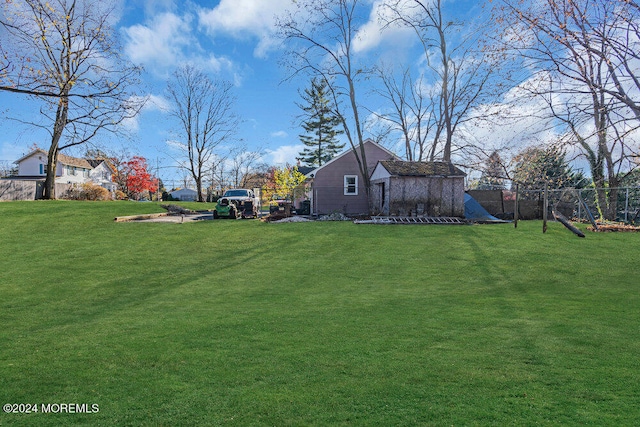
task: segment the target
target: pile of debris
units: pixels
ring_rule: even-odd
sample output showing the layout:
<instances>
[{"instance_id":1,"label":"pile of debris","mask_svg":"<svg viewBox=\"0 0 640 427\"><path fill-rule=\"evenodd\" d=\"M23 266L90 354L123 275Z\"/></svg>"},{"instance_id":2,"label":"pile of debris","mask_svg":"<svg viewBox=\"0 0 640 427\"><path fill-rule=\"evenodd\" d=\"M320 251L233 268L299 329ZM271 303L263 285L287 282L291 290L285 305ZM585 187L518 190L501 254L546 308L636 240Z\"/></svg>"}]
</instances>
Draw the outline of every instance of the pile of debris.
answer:
<instances>
[{"instance_id":1,"label":"pile of debris","mask_svg":"<svg viewBox=\"0 0 640 427\"><path fill-rule=\"evenodd\" d=\"M350 221L353 219L348 217L341 213L333 213L329 215L324 215L318 218L318 221Z\"/></svg>"},{"instance_id":2,"label":"pile of debris","mask_svg":"<svg viewBox=\"0 0 640 427\"><path fill-rule=\"evenodd\" d=\"M309 219L304 217L298 216L291 216L293 217L289 217L282 219L277 220L271 222L278 223L288 223L305 222L309 222L313 221Z\"/></svg>"},{"instance_id":3,"label":"pile of debris","mask_svg":"<svg viewBox=\"0 0 640 427\"><path fill-rule=\"evenodd\" d=\"M278 222L284 219L290 218L289 217L289 216L282 214L278 212L274 212L260 218L260 221L265 222Z\"/></svg>"},{"instance_id":4,"label":"pile of debris","mask_svg":"<svg viewBox=\"0 0 640 427\"><path fill-rule=\"evenodd\" d=\"M596 228L592 226L587 227L588 231L603 232L640 232L640 227L626 224L622 223L606 223L602 224L598 223Z\"/></svg>"},{"instance_id":5,"label":"pile of debris","mask_svg":"<svg viewBox=\"0 0 640 427\"><path fill-rule=\"evenodd\" d=\"M198 214L198 212L176 205L171 204L169 205L163 204L160 206L166 210L167 210L168 214L171 215L193 215Z\"/></svg>"}]
</instances>

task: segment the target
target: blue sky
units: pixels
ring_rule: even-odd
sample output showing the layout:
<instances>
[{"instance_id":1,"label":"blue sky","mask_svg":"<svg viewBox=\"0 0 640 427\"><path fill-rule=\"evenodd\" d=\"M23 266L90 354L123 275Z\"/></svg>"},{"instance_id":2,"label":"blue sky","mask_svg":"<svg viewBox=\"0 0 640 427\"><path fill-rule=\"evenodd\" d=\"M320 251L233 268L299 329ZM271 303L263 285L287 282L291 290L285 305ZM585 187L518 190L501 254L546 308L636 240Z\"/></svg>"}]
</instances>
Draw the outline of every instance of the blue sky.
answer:
<instances>
[{"instance_id":1,"label":"blue sky","mask_svg":"<svg viewBox=\"0 0 640 427\"><path fill-rule=\"evenodd\" d=\"M299 91L309 83L307 77L284 82L289 72L280 65L282 49L275 35L275 17L291 5L291 0L220 0L216 1L138 0L120 0L116 28L120 37L124 56L144 68L142 92L151 98L140 115L126 124L132 136L130 140L104 134L95 141L115 151L125 149L132 155L144 155L152 166L161 165L160 177L167 181L178 180L180 174L172 168L179 153L169 142L176 138L177 124L172 122L164 110L168 106L165 91L167 80L176 67L188 63L200 68L215 79L224 79L233 82L237 101L237 111L243 121L238 134L249 150L263 151L262 161L268 164L294 163L301 146L298 137L301 131L298 118L301 110L294 104L300 100ZM383 0L363 1L365 8L356 47L360 58L372 64L378 57L397 62L402 61L419 65L423 54L409 30L391 30L383 34L376 13ZM20 95L0 93L0 118L0 160L16 160L34 143L48 148L48 135L3 119L7 115L32 115L38 112L38 101ZM471 1L451 0L446 2L448 11L456 15L466 13L478 3ZM370 101L373 108L383 108ZM83 152L66 152L73 156Z\"/></svg>"}]
</instances>

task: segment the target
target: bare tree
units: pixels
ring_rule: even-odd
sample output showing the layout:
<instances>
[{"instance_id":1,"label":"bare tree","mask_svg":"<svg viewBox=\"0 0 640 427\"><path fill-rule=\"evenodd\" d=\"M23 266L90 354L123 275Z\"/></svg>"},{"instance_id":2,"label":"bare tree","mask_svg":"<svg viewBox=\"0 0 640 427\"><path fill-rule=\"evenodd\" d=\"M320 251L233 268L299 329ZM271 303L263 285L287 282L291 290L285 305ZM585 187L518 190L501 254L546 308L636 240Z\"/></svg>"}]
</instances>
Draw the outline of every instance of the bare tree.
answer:
<instances>
[{"instance_id":1,"label":"bare tree","mask_svg":"<svg viewBox=\"0 0 640 427\"><path fill-rule=\"evenodd\" d=\"M409 100L413 110L414 126L421 125L424 129L416 129L411 132L431 132L432 141L428 157L432 161L437 156L450 163L455 148L454 137L459 126L468 121L479 119L472 114L474 108L486 101L488 97L495 98L497 93L495 86L491 92L487 90L497 66L494 56L488 49L481 49L479 34L469 23L458 22L445 15L441 0L430 1L422 0L393 0L386 5L392 12L392 18L387 20L387 25L404 25L413 29L423 48L427 71L421 78L426 80L438 89L430 97L430 107L436 112L434 117L425 116L427 109L423 108L425 99L423 90L412 89L409 96L402 95L402 86L387 86L388 92L395 102L405 103ZM404 75L403 86L411 85ZM424 141L418 140L418 147L424 147ZM421 133L416 133L416 137L424 137ZM396 118L398 113L396 106Z\"/></svg>"},{"instance_id":2,"label":"bare tree","mask_svg":"<svg viewBox=\"0 0 640 427\"><path fill-rule=\"evenodd\" d=\"M11 175L15 168L12 165L11 161L5 160L0 160L0 178L6 177Z\"/></svg>"},{"instance_id":3,"label":"bare tree","mask_svg":"<svg viewBox=\"0 0 640 427\"><path fill-rule=\"evenodd\" d=\"M223 155L215 154L211 158L208 170L210 181L209 191L209 195L212 196L218 191L222 190L225 185L225 169L224 167L227 160L227 155Z\"/></svg>"},{"instance_id":4,"label":"bare tree","mask_svg":"<svg viewBox=\"0 0 640 427\"><path fill-rule=\"evenodd\" d=\"M280 19L277 24L283 38L288 44L288 64L293 70L293 75L306 72L312 76L318 76L328 83L329 90L334 98L337 116L341 118L345 135L355 156L367 196L370 192L370 185L369 173L364 145L363 130L359 100L359 83L367 73L365 67L356 63L353 44L357 33L356 23L364 17L359 16L364 0L299 0L295 2L297 9Z\"/></svg>"},{"instance_id":5,"label":"bare tree","mask_svg":"<svg viewBox=\"0 0 640 427\"><path fill-rule=\"evenodd\" d=\"M43 197L47 199L55 199L55 180L58 155L64 149L86 143L101 131L122 131L121 122L138 114L145 101L131 90L137 84L140 70L122 59L110 23L114 5L110 1L84 0L25 0L18 2L2 2L3 17L0 24L5 37L3 44L3 71L0 78L1 89L34 95L44 101L40 111L43 122L29 122L23 119L14 119L24 124L40 127L49 133L51 140L49 148Z\"/></svg>"},{"instance_id":6,"label":"bare tree","mask_svg":"<svg viewBox=\"0 0 640 427\"><path fill-rule=\"evenodd\" d=\"M633 66L628 60L633 54L619 47L621 38L626 38L629 45L637 45L637 37L632 30L633 26L621 24L621 9L631 13L632 8L607 0L546 0L535 3L524 3L513 0L503 0L498 12L508 31L517 28L521 36L507 38L523 57L526 64L536 72L523 87L531 95L543 98L547 103L551 117L564 129L566 143L575 145L589 163L592 178L597 189L597 201L602 216L608 219L615 219L617 207L617 188L623 177L620 173L633 167L631 160L638 151L638 142L626 136L638 127L638 112L626 89L635 87L636 78L633 74Z\"/></svg>"},{"instance_id":7,"label":"bare tree","mask_svg":"<svg viewBox=\"0 0 640 427\"><path fill-rule=\"evenodd\" d=\"M181 162L181 166L190 173L195 183L199 201L204 201L203 186L203 181L206 177L217 147L233 138L237 130L240 120L233 110L235 99L232 94L232 83L224 81L213 81L205 74L192 66L188 65L179 69L173 74L173 78L168 85L168 93L172 103L171 114L176 118L180 125L179 135L184 153L184 157Z\"/></svg>"},{"instance_id":8,"label":"bare tree","mask_svg":"<svg viewBox=\"0 0 640 427\"><path fill-rule=\"evenodd\" d=\"M249 151L245 145L234 148L230 153L229 158L228 173L230 178L229 182L236 188L244 188L248 181L248 179L253 171L258 165L263 154L261 150L253 151Z\"/></svg>"},{"instance_id":9,"label":"bare tree","mask_svg":"<svg viewBox=\"0 0 640 427\"><path fill-rule=\"evenodd\" d=\"M606 68L610 80L599 85L598 89L602 91L627 107L632 112L636 119L640 119L640 76L637 64L640 59L640 8L637 2L630 0L609 1L605 0L590 0L584 5L575 0L570 0L564 9L570 11L569 21L573 28L568 28L566 36L590 54L601 59Z\"/></svg>"},{"instance_id":10,"label":"bare tree","mask_svg":"<svg viewBox=\"0 0 640 427\"><path fill-rule=\"evenodd\" d=\"M389 122L402 133L405 151L405 156L408 161L422 161L427 159L434 161L436 144L429 144L430 135L436 124L435 109L433 103L434 97L425 94L422 77L414 81L409 68L404 68L400 82L394 75L392 69L380 66L376 70L376 74L383 86L375 91L389 102L393 107L392 111L374 114L381 119Z\"/></svg>"}]
</instances>

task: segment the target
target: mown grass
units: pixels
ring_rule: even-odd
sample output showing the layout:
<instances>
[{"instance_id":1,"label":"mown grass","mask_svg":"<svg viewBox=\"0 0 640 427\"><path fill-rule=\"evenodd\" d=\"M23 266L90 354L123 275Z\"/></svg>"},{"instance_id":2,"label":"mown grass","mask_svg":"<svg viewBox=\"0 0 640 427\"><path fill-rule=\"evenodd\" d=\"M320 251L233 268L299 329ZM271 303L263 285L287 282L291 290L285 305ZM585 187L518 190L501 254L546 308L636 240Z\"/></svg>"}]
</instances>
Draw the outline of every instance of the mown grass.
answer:
<instances>
[{"instance_id":1,"label":"mown grass","mask_svg":"<svg viewBox=\"0 0 640 427\"><path fill-rule=\"evenodd\" d=\"M323 222L280 224L224 220L182 224L114 223L114 217L162 210L153 203L52 202L0 203L0 403L98 403L98 414L0 414L0 425L594 425L635 425L640 417L640 319L639 264L640 234L590 234L581 240L554 222L545 235L539 222L477 226L381 226Z\"/></svg>"}]
</instances>

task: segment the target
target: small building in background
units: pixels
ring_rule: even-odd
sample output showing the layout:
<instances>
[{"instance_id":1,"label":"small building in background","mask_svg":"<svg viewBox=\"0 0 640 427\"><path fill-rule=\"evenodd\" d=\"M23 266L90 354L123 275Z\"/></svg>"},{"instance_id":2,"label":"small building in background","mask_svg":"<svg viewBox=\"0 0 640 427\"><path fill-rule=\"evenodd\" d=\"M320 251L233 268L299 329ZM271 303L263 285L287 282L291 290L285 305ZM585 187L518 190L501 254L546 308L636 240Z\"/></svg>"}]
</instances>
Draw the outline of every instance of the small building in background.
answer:
<instances>
[{"instance_id":1,"label":"small building in background","mask_svg":"<svg viewBox=\"0 0 640 427\"><path fill-rule=\"evenodd\" d=\"M371 176L371 191L373 214L394 216L464 217L464 179L466 174L451 163L441 162L412 162L396 160L383 160L378 162Z\"/></svg>"},{"instance_id":2,"label":"small building in background","mask_svg":"<svg viewBox=\"0 0 640 427\"><path fill-rule=\"evenodd\" d=\"M187 188L182 188L169 193L173 200L186 201L193 201L197 200L197 191Z\"/></svg>"}]
</instances>

